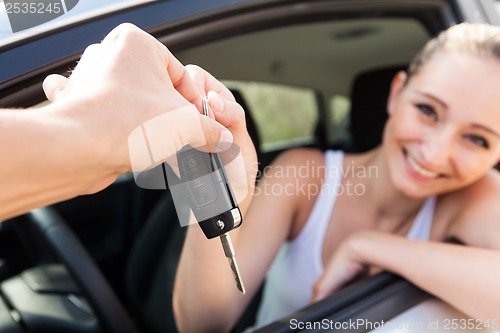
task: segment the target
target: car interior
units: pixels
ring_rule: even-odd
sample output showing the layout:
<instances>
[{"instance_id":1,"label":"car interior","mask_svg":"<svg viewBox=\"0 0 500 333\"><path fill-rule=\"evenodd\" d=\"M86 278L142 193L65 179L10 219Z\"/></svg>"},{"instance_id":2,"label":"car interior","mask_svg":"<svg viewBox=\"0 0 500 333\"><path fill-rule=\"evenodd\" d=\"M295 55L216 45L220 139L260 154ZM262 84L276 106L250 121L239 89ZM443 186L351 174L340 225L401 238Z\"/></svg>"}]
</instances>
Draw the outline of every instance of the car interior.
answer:
<instances>
[{"instance_id":1,"label":"car interior","mask_svg":"<svg viewBox=\"0 0 500 333\"><path fill-rule=\"evenodd\" d=\"M308 147L321 150L338 149L350 152L362 152L378 146L387 116L385 106L391 80L398 71L404 70L412 58L428 39L452 23L456 14L446 1L420 2L411 6L371 6L335 5L320 1L309 4L294 1L284 7L262 6L259 12L234 12L230 17L219 14L195 20L193 25L165 26L150 31L185 64L198 64L225 83L246 112L248 130L257 149L260 169L266 168L280 152L298 147ZM39 209L0 224L0 332L176 332L171 303L174 277L185 232L180 226L169 190L151 190L137 187L131 174L124 174L108 188L96 194L84 196ZM2 96L2 105L34 106L44 101L39 85L43 76L56 70L66 73L76 59L73 54L71 59L33 77L24 92L13 97ZM323 316L326 311L348 311L346 299L356 293L361 296L386 287L393 277L381 275L366 289L350 286L340 292L338 298L327 299L313 309L314 316ZM238 333L253 323L260 296L258 293L233 331ZM283 324L276 323L261 332L287 331ZM414 302L429 296L419 293Z\"/></svg>"}]
</instances>

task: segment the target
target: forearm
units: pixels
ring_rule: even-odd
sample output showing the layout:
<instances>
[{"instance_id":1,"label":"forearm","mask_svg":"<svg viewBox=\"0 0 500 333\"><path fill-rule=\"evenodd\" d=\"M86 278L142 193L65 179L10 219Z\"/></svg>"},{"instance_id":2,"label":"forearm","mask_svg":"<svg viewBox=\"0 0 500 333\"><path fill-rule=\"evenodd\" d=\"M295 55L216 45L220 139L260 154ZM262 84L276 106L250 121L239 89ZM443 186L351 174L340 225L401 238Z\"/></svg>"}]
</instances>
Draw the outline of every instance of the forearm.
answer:
<instances>
[{"instance_id":1,"label":"forearm","mask_svg":"<svg viewBox=\"0 0 500 333\"><path fill-rule=\"evenodd\" d=\"M236 297L242 298L235 287L229 267L218 238L207 240L198 225L189 225L187 234L176 276L174 291L174 311L178 327L181 332L224 332L229 331L233 324L231 318L237 318L238 302L233 301Z\"/></svg>"},{"instance_id":2,"label":"forearm","mask_svg":"<svg viewBox=\"0 0 500 333\"><path fill-rule=\"evenodd\" d=\"M427 242L413 241L402 237L374 232L363 232L355 236L352 245L360 261L399 274L416 285L443 300L467 314L478 319L495 319L500 318L500 295L496 292L500 278L500 251L434 242Z\"/></svg>"},{"instance_id":3,"label":"forearm","mask_svg":"<svg viewBox=\"0 0 500 333\"><path fill-rule=\"evenodd\" d=\"M76 196L89 190L107 177L112 178L112 174L104 175L105 166L102 160L102 148L95 139L78 124L70 119L58 116L58 106L49 105L43 108L34 110L0 110L0 143L0 155L4 161L9 163L0 163L0 173L2 177L0 195L0 219L4 219L18 215L25 212L34 207L39 207ZM103 163L101 171L97 166L99 162Z\"/></svg>"},{"instance_id":4,"label":"forearm","mask_svg":"<svg viewBox=\"0 0 500 333\"><path fill-rule=\"evenodd\" d=\"M247 272L248 268L243 260L246 253L238 250L238 237L241 230L237 229L230 233L236 252L236 256L248 295L242 295L237 291L232 274L220 242L218 238L207 240L200 227L192 223L188 228L186 238L176 276L174 291L174 311L178 327L181 332L225 332L230 330L233 326L251 297L253 290L257 288L252 280L247 279ZM249 195L240 205L240 209L245 213L251 200L253 190L251 188Z\"/></svg>"}]
</instances>

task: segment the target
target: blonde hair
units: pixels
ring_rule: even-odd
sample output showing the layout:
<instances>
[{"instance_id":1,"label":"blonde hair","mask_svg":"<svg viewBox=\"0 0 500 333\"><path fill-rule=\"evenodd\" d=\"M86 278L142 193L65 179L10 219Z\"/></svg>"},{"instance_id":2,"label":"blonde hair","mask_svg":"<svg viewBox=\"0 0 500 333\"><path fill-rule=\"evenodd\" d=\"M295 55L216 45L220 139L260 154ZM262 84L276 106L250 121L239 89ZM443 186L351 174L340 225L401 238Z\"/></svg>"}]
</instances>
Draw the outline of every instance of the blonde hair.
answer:
<instances>
[{"instance_id":1,"label":"blonde hair","mask_svg":"<svg viewBox=\"0 0 500 333\"><path fill-rule=\"evenodd\" d=\"M500 59L500 27L486 24L472 23L462 23L451 27L441 33L429 41L419 53L415 57L410 64L408 68L408 79L417 74L421 67L425 65L435 54L441 51L464 52L473 55L483 57L492 57Z\"/></svg>"}]
</instances>

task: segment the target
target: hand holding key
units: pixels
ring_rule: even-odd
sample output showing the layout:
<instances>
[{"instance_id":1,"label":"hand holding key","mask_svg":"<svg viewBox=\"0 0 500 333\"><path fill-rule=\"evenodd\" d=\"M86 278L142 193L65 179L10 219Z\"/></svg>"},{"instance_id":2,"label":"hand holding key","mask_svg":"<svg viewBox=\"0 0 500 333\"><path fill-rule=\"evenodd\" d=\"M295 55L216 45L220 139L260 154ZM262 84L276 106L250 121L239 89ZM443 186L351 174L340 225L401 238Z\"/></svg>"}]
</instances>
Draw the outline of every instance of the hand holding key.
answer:
<instances>
[{"instance_id":1,"label":"hand holding key","mask_svg":"<svg viewBox=\"0 0 500 333\"><path fill-rule=\"evenodd\" d=\"M224 321L225 328L219 326L220 321L216 318L232 313L232 318L251 298L242 296L233 285L234 278L228 273L227 260L222 255L220 245L215 241L208 241L200 226L192 225L188 229L175 281L173 306L179 331L193 332L200 331L202 325L207 330L222 332L226 331L234 324L232 320ZM185 66L198 88L199 100L190 102L197 104L199 112L203 113L201 96L208 95L208 104L211 110L210 116L222 125L230 130L233 136L233 144L240 148L241 153L239 157L240 162L236 160L229 163L224 159L225 170L242 213L246 211L253 195L253 188L257 171L257 163L255 149L246 129L244 110L235 101L229 90L216 79L204 70L196 66ZM248 269L248 253L239 250L242 245L240 235L243 228L238 228L230 232L239 261L245 260L245 266L239 267L243 275L247 294L254 292L255 287L250 280L246 281L253 274ZM246 198L239 196L243 187L247 194ZM230 245L225 254L232 258L232 253ZM219 235L226 233L224 229ZM218 327L211 327L214 323ZM222 158L227 156L221 153Z\"/></svg>"},{"instance_id":2,"label":"hand holding key","mask_svg":"<svg viewBox=\"0 0 500 333\"><path fill-rule=\"evenodd\" d=\"M257 157L255 148L247 130L246 125L244 111L235 101L230 91L219 81L209 73L203 69L195 65L187 65L186 69L189 73L197 87L201 96L208 95L208 103L210 107L210 116L215 116L215 120L231 131L233 138L233 143L240 148L244 165L226 165L227 174L232 184L233 190L242 209L244 211L247 203L241 201L246 198L241 197L239 193L248 193L250 198L253 195L256 176L258 169ZM201 101L195 105L200 105L199 110L202 114ZM240 188L245 185L244 189ZM245 181L242 182L244 176Z\"/></svg>"},{"instance_id":3,"label":"hand holding key","mask_svg":"<svg viewBox=\"0 0 500 333\"><path fill-rule=\"evenodd\" d=\"M187 186L187 195L191 209L204 233L207 238L220 237L225 255L228 259L238 290L245 295L245 290L235 257L234 249L228 232L241 225L242 218L237 201L225 172L220 156L216 153L207 153L196 150L188 145L177 154L178 165L181 179ZM208 116L209 111L207 98L203 98L203 115Z\"/></svg>"}]
</instances>

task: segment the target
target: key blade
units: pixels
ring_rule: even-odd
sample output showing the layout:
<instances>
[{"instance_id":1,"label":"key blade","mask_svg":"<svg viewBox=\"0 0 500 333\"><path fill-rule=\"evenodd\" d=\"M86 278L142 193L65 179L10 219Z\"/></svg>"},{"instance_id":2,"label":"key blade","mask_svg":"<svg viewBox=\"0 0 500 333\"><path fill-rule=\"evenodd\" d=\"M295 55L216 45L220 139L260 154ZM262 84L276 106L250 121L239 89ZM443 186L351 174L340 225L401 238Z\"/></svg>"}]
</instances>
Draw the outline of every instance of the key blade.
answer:
<instances>
[{"instance_id":1,"label":"key blade","mask_svg":"<svg viewBox=\"0 0 500 333\"><path fill-rule=\"evenodd\" d=\"M241 292L239 293L245 294L246 292L237 263L235 258L235 254L233 246L230 237L227 233L220 236L221 241L225 256L227 257L232 273L236 283L237 289Z\"/></svg>"},{"instance_id":2,"label":"key blade","mask_svg":"<svg viewBox=\"0 0 500 333\"><path fill-rule=\"evenodd\" d=\"M238 289L241 294L245 294L246 292L245 287L242 281L238 266L234 257L228 257L228 261L230 265L236 284L237 289Z\"/></svg>"}]
</instances>

